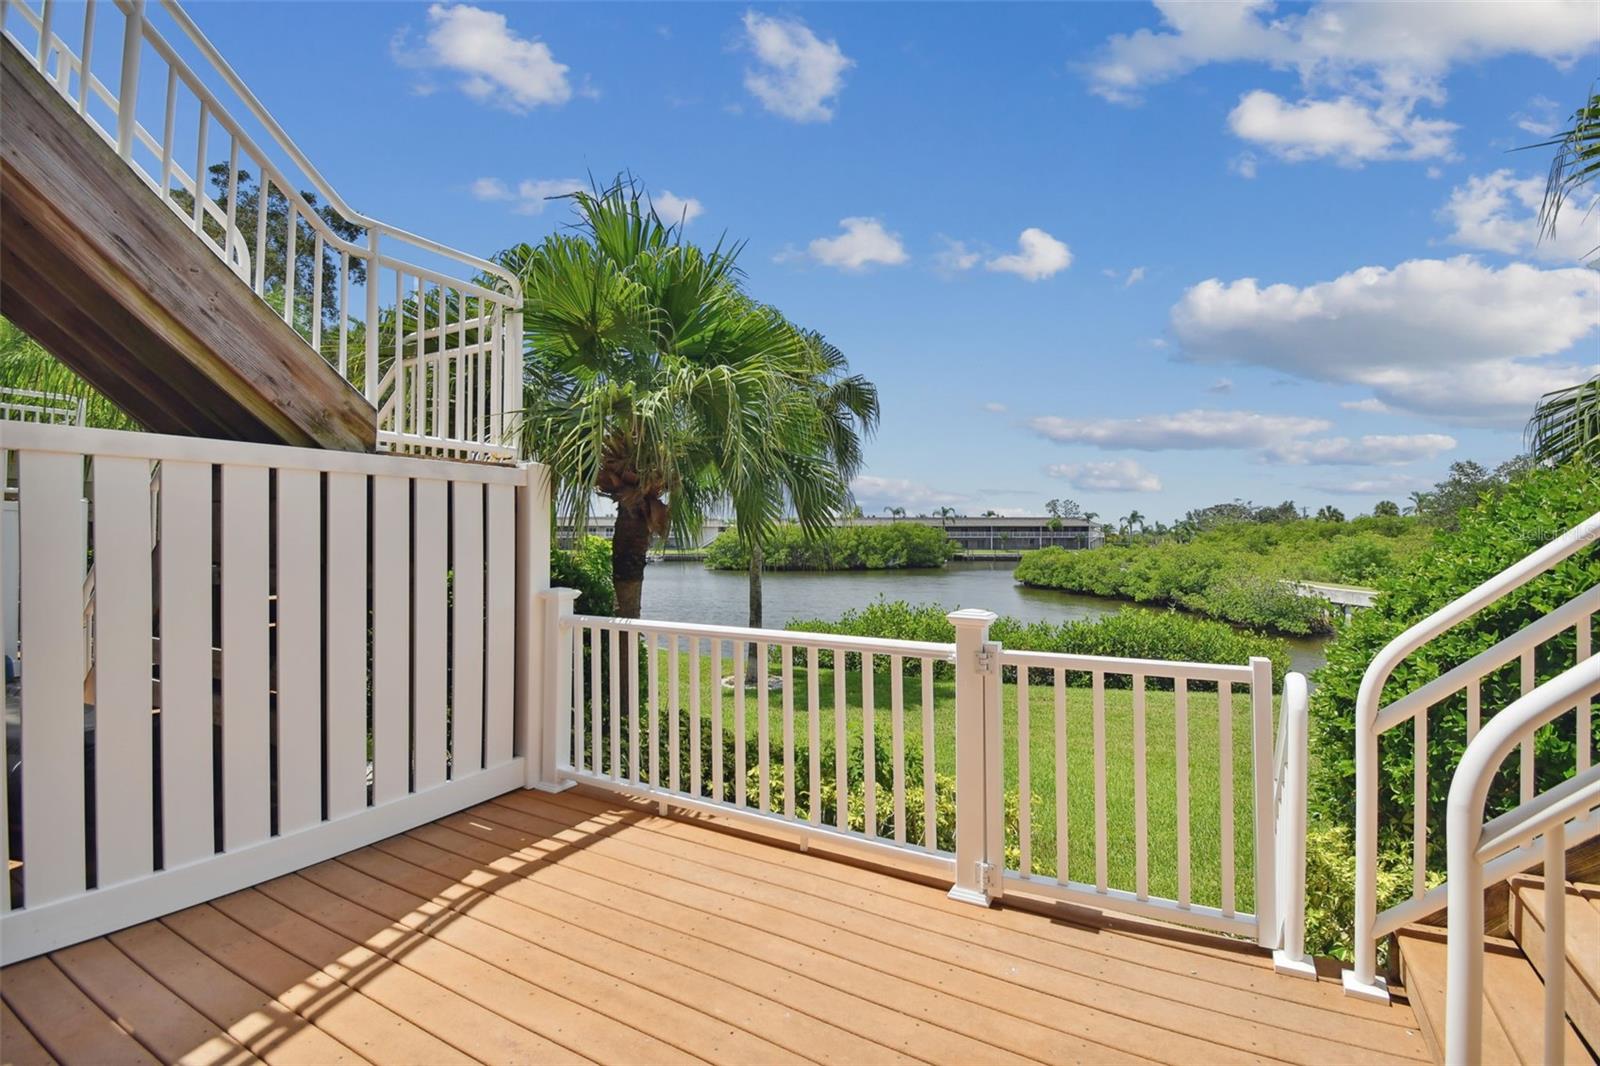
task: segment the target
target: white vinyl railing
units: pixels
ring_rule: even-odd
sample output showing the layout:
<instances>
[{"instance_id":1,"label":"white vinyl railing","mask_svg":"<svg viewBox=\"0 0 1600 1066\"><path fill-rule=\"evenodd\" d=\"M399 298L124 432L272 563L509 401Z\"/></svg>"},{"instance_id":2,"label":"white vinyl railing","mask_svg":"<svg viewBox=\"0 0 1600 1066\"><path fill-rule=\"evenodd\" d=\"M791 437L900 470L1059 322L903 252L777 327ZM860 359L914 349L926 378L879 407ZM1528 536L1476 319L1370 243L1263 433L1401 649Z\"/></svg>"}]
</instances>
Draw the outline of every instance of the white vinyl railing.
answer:
<instances>
[{"instance_id":1,"label":"white vinyl railing","mask_svg":"<svg viewBox=\"0 0 1600 1066\"><path fill-rule=\"evenodd\" d=\"M1566 983L1568 942L1565 926L1566 849L1600 834L1600 766L1591 766L1504 814L1485 822L1485 807L1492 782L1513 750L1530 745L1537 730L1577 707L1587 710L1600 691L1600 657L1589 657L1523 696L1482 727L1465 751L1451 783L1447 811L1448 869L1448 952L1445 1060L1455 1066L1479 1066L1483 1058L1484 887L1542 862L1545 893L1545 956L1539 969L1543 977L1543 1062L1563 1062L1568 1040Z\"/></svg>"},{"instance_id":2,"label":"white vinyl railing","mask_svg":"<svg viewBox=\"0 0 1600 1066\"><path fill-rule=\"evenodd\" d=\"M553 589L547 604L553 671L544 780L573 780L679 807L784 827L801 838L900 862L953 882L952 897L987 904L1012 889L1239 935L1287 952L1281 962L1303 962L1303 893L1287 899L1278 881L1304 886L1305 679L1290 677L1275 758L1271 664L1262 658L1240 666L1011 651L986 640L993 614L969 610L952 613L957 640L948 644L575 615L570 592ZM1176 731L1177 851L1159 853L1151 845L1144 686L1162 678L1171 689L1160 696ZM1093 766L1094 820L1072 834L1093 839L1095 879L1083 884L1068 872L1068 765L1075 754ZM1219 888L1205 901L1191 891L1190 793L1221 831L1204 845ZM1030 743L1030 719L1045 708L1030 702L1047 676L1054 704L1054 759L1044 759ZM1191 727L1215 746L1214 775L1191 791L1187 742ZM1135 809L1127 833L1108 823L1108 790L1131 778ZM1254 844L1242 865L1235 857L1236 780ZM1248 688L1247 745L1235 745L1233 691ZM1125 886L1109 874L1111 855L1124 860L1131 840L1134 875ZM1046 829L1032 815L1040 797L1054 797L1055 823ZM1132 692L1107 706L1107 678L1129 678ZM1107 742L1107 722L1132 735L1131 745ZM1241 868L1255 911L1241 907L1236 872ZM1170 898L1151 890L1152 881L1176 886ZM1016 796L1016 816L1006 815L1008 791ZM1236 747L1249 753L1235 767Z\"/></svg>"},{"instance_id":3,"label":"white vinyl railing","mask_svg":"<svg viewBox=\"0 0 1600 1066\"><path fill-rule=\"evenodd\" d=\"M1536 691L1536 663L1542 651L1548 660L1555 641L1573 632L1576 663L1591 657L1594 614L1600 611L1600 588L1588 588L1496 644L1387 705L1382 703L1385 688L1398 665L1437 636L1482 611L1600 539L1600 512L1556 539L1414 625L1392 640L1368 666L1358 692L1355 711L1356 777L1355 964L1343 975L1347 993L1386 1000L1384 981L1376 973L1377 940L1446 906L1449 882L1428 886L1429 796L1428 737L1432 710L1464 693L1466 738L1471 741L1499 709L1482 707L1482 685L1487 676L1516 663L1523 698ZM1377 905L1379 792L1387 785L1380 780L1379 744L1383 735L1409 722L1413 764L1411 821L1413 882L1411 898L1379 912ZM1568 706L1576 716L1575 772L1581 774L1592 766L1590 701L1582 700ZM1532 734L1518 738L1517 777L1521 804L1533 802L1537 790Z\"/></svg>"},{"instance_id":4,"label":"white vinyl railing","mask_svg":"<svg viewBox=\"0 0 1600 1066\"><path fill-rule=\"evenodd\" d=\"M27 422L59 425L82 426L86 419L87 405L83 399L67 395L12 387L0 387L0 421Z\"/></svg>"},{"instance_id":5,"label":"white vinyl railing","mask_svg":"<svg viewBox=\"0 0 1600 1066\"><path fill-rule=\"evenodd\" d=\"M0 555L19 562L15 601L20 668L20 735L6 739L7 788L0 790L0 824L20 824L18 848L0 840L10 875L0 879L0 960L10 962L256 883L527 784L540 680L535 602L548 562L548 525L549 491L543 468L460 463L43 425L3 423L0 471L11 471Z\"/></svg>"},{"instance_id":6,"label":"white vinyl railing","mask_svg":"<svg viewBox=\"0 0 1600 1066\"><path fill-rule=\"evenodd\" d=\"M87 0L68 21L56 0L6 0L0 9L4 35L207 247L370 402L378 413L377 441L385 450L492 460L515 459L512 416L521 406L521 297L518 279L496 265L356 212L339 196L178 4L167 0L159 5L176 31L177 46L157 28L143 0ZM344 224L337 226L301 197L302 188L318 196ZM156 101L140 87L163 80L166 92ZM147 59L159 64L165 78L152 78ZM198 67L185 60L179 47L198 56ZM283 219L273 216L281 200Z\"/></svg>"}]
</instances>

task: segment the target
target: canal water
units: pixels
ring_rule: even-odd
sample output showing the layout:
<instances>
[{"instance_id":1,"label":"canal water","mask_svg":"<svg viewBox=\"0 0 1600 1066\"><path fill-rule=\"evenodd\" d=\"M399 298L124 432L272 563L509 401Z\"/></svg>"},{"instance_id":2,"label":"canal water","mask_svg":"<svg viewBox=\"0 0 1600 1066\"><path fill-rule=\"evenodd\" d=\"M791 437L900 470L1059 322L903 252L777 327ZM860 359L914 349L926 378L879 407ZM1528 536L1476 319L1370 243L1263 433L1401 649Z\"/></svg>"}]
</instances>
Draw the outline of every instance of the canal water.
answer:
<instances>
[{"instance_id":1,"label":"canal water","mask_svg":"<svg viewBox=\"0 0 1600 1066\"><path fill-rule=\"evenodd\" d=\"M1094 619L1125 610L1152 609L1117 600L1025 587L1012 578L1015 562L952 562L942 570L841 571L837 572L769 572L764 575L764 626L777 629L796 619L835 619L847 609L863 607L878 599L903 600L913 604L938 603L948 609L975 606L1028 621L1061 621ZM700 561L653 562L646 571L642 607L643 617L723 625L745 625L748 620L748 587L745 573L709 570ZM1325 641L1314 638L1289 638L1294 669L1307 673L1323 664Z\"/></svg>"}]
</instances>

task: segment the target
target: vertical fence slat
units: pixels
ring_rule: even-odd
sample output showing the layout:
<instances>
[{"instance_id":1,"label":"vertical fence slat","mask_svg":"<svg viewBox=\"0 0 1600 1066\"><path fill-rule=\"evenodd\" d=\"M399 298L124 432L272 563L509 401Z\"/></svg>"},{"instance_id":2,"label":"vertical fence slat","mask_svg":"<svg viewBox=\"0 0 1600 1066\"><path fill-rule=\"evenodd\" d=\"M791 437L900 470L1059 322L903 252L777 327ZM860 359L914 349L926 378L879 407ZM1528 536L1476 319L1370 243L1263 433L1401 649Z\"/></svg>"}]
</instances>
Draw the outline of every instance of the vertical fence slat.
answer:
<instances>
[{"instance_id":1,"label":"vertical fence slat","mask_svg":"<svg viewBox=\"0 0 1600 1066\"><path fill-rule=\"evenodd\" d=\"M1031 761L1029 757L1030 709L1029 672L1026 666L1016 666L1016 702L1017 720L1015 737L1017 758L1018 829L1019 851L1018 870L1025 875L1032 873L1031 840Z\"/></svg>"},{"instance_id":2,"label":"vertical fence slat","mask_svg":"<svg viewBox=\"0 0 1600 1066\"><path fill-rule=\"evenodd\" d=\"M1577 772L1582 773L1590 767L1592 760L1592 699L1582 699L1576 707ZM1592 655L1592 616L1585 616L1580 619L1576 629L1576 639L1575 660L1581 663Z\"/></svg>"},{"instance_id":3,"label":"vertical fence slat","mask_svg":"<svg viewBox=\"0 0 1600 1066\"><path fill-rule=\"evenodd\" d=\"M1519 746L1519 790L1521 803L1528 803L1533 799L1535 786L1535 749L1534 738L1530 734ZM1530 648L1522 654L1520 661L1520 694L1525 695L1531 693L1536 686L1535 659L1534 650Z\"/></svg>"},{"instance_id":4,"label":"vertical fence slat","mask_svg":"<svg viewBox=\"0 0 1600 1066\"><path fill-rule=\"evenodd\" d=\"M16 655L19 630L20 548L20 509L17 502L0 499L0 613L0 632L3 636L0 658ZM0 825L6 826L8 831L0 835L0 859L5 863L5 873L0 876L0 914L12 909L10 865L14 856L11 846L9 788L0 788ZM0 730L0 761L6 769L14 764L20 753L10 739L10 730ZM12 452L0 447L0 481L9 477Z\"/></svg>"},{"instance_id":5,"label":"vertical fence slat","mask_svg":"<svg viewBox=\"0 0 1600 1066\"><path fill-rule=\"evenodd\" d=\"M864 652L861 656L862 723L863 757L864 832L870 837L877 835L875 735L874 655Z\"/></svg>"},{"instance_id":6,"label":"vertical fence slat","mask_svg":"<svg viewBox=\"0 0 1600 1066\"><path fill-rule=\"evenodd\" d=\"M327 816L332 819L355 813L367 805L368 603L367 599L368 483L364 475L330 472L326 477L326 587L325 620L327 676L325 701L327 749L325 755ZM403 581L403 566L399 574L383 576Z\"/></svg>"},{"instance_id":7,"label":"vertical fence slat","mask_svg":"<svg viewBox=\"0 0 1600 1066\"><path fill-rule=\"evenodd\" d=\"M628 714L628 753L627 758L628 778L636 784L641 780L640 763L642 752L639 722L639 711L641 635L630 631L627 642L629 671L628 688L625 701Z\"/></svg>"},{"instance_id":8,"label":"vertical fence slat","mask_svg":"<svg viewBox=\"0 0 1600 1066\"><path fill-rule=\"evenodd\" d=\"M1136 894L1139 899L1148 899L1148 867L1149 853L1146 734L1146 677L1136 672L1132 677L1132 712L1133 716L1135 837L1136 861Z\"/></svg>"},{"instance_id":9,"label":"vertical fence slat","mask_svg":"<svg viewBox=\"0 0 1600 1066\"><path fill-rule=\"evenodd\" d=\"M164 868L170 869L214 854L212 767L212 542L211 538L212 472L209 464L165 461L161 467L160 496L161 701L162 849Z\"/></svg>"},{"instance_id":10,"label":"vertical fence slat","mask_svg":"<svg viewBox=\"0 0 1600 1066\"><path fill-rule=\"evenodd\" d=\"M321 819L322 738L321 733L322 650L321 537L322 520L321 477L316 471L280 469L277 474L276 561L277 571L276 598L278 830L281 836L311 826Z\"/></svg>"},{"instance_id":11,"label":"vertical fence slat","mask_svg":"<svg viewBox=\"0 0 1600 1066\"><path fill-rule=\"evenodd\" d=\"M1426 846L1428 831L1427 786L1427 708L1422 708L1413 717L1413 896L1419 898L1426 891Z\"/></svg>"},{"instance_id":12,"label":"vertical fence slat","mask_svg":"<svg viewBox=\"0 0 1600 1066\"><path fill-rule=\"evenodd\" d=\"M700 639L691 636L688 641L689 705L689 731L690 779L687 790L692 796L702 796L700 706L703 681L700 664Z\"/></svg>"},{"instance_id":13,"label":"vertical fence slat","mask_svg":"<svg viewBox=\"0 0 1600 1066\"><path fill-rule=\"evenodd\" d=\"M149 873L153 870L152 687L152 597L151 466L147 460L107 456L94 459L94 631L97 884L104 886Z\"/></svg>"},{"instance_id":14,"label":"vertical fence slat","mask_svg":"<svg viewBox=\"0 0 1600 1066\"><path fill-rule=\"evenodd\" d=\"M493 767L513 758L516 618L515 584L516 562L515 520L516 488L507 484L487 485L487 555L485 677L485 767Z\"/></svg>"},{"instance_id":15,"label":"vertical fence slat","mask_svg":"<svg viewBox=\"0 0 1600 1066\"><path fill-rule=\"evenodd\" d=\"M1174 680L1175 753L1178 899L1181 905L1188 906L1191 901L1191 885L1189 757L1188 712L1188 680L1179 674Z\"/></svg>"},{"instance_id":16,"label":"vertical fence slat","mask_svg":"<svg viewBox=\"0 0 1600 1066\"><path fill-rule=\"evenodd\" d=\"M682 786L680 750L681 744L681 732L680 717L681 713L680 682L680 641L677 634L669 634L668 650L669 756L670 781L668 787L673 790L679 790Z\"/></svg>"},{"instance_id":17,"label":"vertical fence slat","mask_svg":"<svg viewBox=\"0 0 1600 1066\"><path fill-rule=\"evenodd\" d=\"M620 630L614 627L607 630L608 659L609 665L608 678L609 740L609 776L614 780L622 780L621 758L621 722L624 710L620 695L622 686L621 677L623 670L620 656L621 640Z\"/></svg>"},{"instance_id":18,"label":"vertical fence slat","mask_svg":"<svg viewBox=\"0 0 1600 1066\"><path fill-rule=\"evenodd\" d=\"M809 777L808 820L815 825L821 825L821 780L819 650L815 645L807 647L807 692ZM790 659L790 653L786 651L786 660Z\"/></svg>"},{"instance_id":19,"label":"vertical fence slat","mask_svg":"<svg viewBox=\"0 0 1600 1066\"><path fill-rule=\"evenodd\" d=\"M1218 682L1218 719L1220 809L1219 814L1221 846L1220 868L1222 909L1225 915L1232 916L1235 912L1235 848L1234 831L1232 713L1232 682Z\"/></svg>"},{"instance_id":20,"label":"vertical fence slat","mask_svg":"<svg viewBox=\"0 0 1600 1066\"><path fill-rule=\"evenodd\" d=\"M660 670L658 634L647 632L644 636L645 653L647 657L648 697L648 720L650 757L649 766L649 784L658 787L662 786L661 771L661 749L659 675Z\"/></svg>"},{"instance_id":21,"label":"vertical fence slat","mask_svg":"<svg viewBox=\"0 0 1600 1066\"><path fill-rule=\"evenodd\" d=\"M413 748L415 787L419 791L443 783L446 772L446 607L448 594L447 577L447 484L442 480L419 479L414 482L413 615Z\"/></svg>"},{"instance_id":22,"label":"vertical fence slat","mask_svg":"<svg viewBox=\"0 0 1600 1066\"><path fill-rule=\"evenodd\" d=\"M270 835L270 720L268 712L269 683L269 553L268 472L265 468L227 465L222 468L221 598L223 807L225 849L233 850L262 841Z\"/></svg>"},{"instance_id":23,"label":"vertical fence slat","mask_svg":"<svg viewBox=\"0 0 1600 1066\"><path fill-rule=\"evenodd\" d=\"M834 691L836 801L835 826L841 829L848 828L849 766L846 708L846 673L847 657L843 648L834 650L834 667L833 671Z\"/></svg>"},{"instance_id":24,"label":"vertical fence slat","mask_svg":"<svg viewBox=\"0 0 1600 1066\"><path fill-rule=\"evenodd\" d=\"M483 485L477 482L459 481L451 483L453 535L451 539L452 610L451 729L451 779L458 779L483 767L484 707L484 512Z\"/></svg>"},{"instance_id":25,"label":"vertical fence slat","mask_svg":"<svg viewBox=\"0 0 1600 1066\"><path fill-rule=\"evenodd\" d=\"M784 729L783 768L783 814L792 820L796 815L795 749L794 706L794 682L792 649L780 645L779 650L781 655L782 707ZM762 676L764 690L767 668L763 665Z\"/></svg>"},{"instance_id":26,"label":"vertical fence slat","mask_svg":"<svg viewBox=\"0 0 1600 1066\"><path fill-rule=\"evenodd\" d=\"M770 782L770 703L768 689L768 656L771 649L763 642L758 642L756 649L757 667L758 759L758 777L760 793L759 808L767 813L772 810ZM785 751L792 745L792 725L786 716L785 721Z\"/></svg>"},{"instance_id":27,"label":"vertical fence slat","mask_svg":"<svg viewBox=\"0 0 1600 1066\"><path fill-rule=\"evenodd\" d=\"M588 627L590 667L589 696L589 710L590 772L597 774L603 773L602 732L602 715L603 693L602 684L603 632L596 624Z\"/></svg>"},{"instance_id":28,"label":"vertical fence slat","mask_svg":"<svg viewBox=\"0 0 1600 1066\"><path fill-rule=\"evenodd\" d=\"M1099 891L1106 892L1108 880L1107 857L1107 811L1105 754L1105 674L1097 669L1092 676L1092 698L1094 765L1095 839L1096 885Z\"/></svg>"},{"instance_id":29,"label":"vertical fence slat","mask_svg":"<svg viewBox=\"0 0 1600 1066\"><path fill-rule=\"evenodd\" d=\"M410 480L401 477L383 476L372 478L372 627L373 631L372 702L373 802L380 805L408 794L410 782L410 707L411 677L410 654L411 525Z\"/></svg>"},{"instance_id":30,"label":"vertical fence slat","mask_svg":"<svg viewBox=\"0 0 1600 1066\"><path fill-rule=\"evenodd\" d=\"M923 846L930 851L938 851L937 822L937 793L938 749L934 715L933 681L934 661L924 656L920 663L921 692L924 826Z\"/></svg>"},{"instance_id":31,"label":"vertical fence slat","mask_svg":"<svg viewBox=\"0 0 1600 1066\"><path fill-rule=\"evenodd\" d=\"M1469 742L1475 737L1481 724L1481 678L1472 678L1466 686L1467 700L1466 737Z\"/></svg>"},{"instance_id":32,"label":"vertical fence slat","mask_svg":"<svg viewBox=\"0 0 1600 1066\"><path fill-rule=\"evenodd\" d=\"M710 750L712 773L712 798L719 801L725 799L725 787L723 757L724 735L722 668L724 641L715 638L712 642L710 663L711 675Z\"/></svg>"},{"instance_id":33,"label":"vertical fence slat","mask_svg":"<svg viewBox=\"0 0 1600 1066\"><path fill-rule=\"evenodd\" d=\"M1053 679L1055 710L1055 782L1056 804L1055 820L1056 840L1056 877L1058 882L1064 884L1070 879L1068 839L1070 825L1069 812L1067 733L1067 691L1065 671L1057 667Z\"/></svg>"},{"instance_id":34,"label":"vertical fence slat","mask_svg":"<svg viewBox=\"0 0 1600 1066\"><path fill-rule=\"evenodd\" d=\"M581 770L585 763L585 682L584 671L585 627L574 625L572 632L573 661L572 666L574 693L572 708L572 742L571 761L574 769ZM588 698L593 699L592 683L589 687Z\"/></svg>"},{"instance_id":35,"label":"vertical fence slat","mask_svg":"<svg viewBox=\"0 0 1600 1066\"><path fill-rule=\"evenodd\" d=\"M905 761L903 657L895 654L891 659L892 768L894 799L893 817L894 823L894 839L899 843L905 843L907 839L906 826Z\"/></svg>"},{"instance_id":36,"label":"vertical fence slat","mask_svg":"<svg viewBox=\"0 0 1600 1066\"><path fill-rule=\"evenodd\" d=\"M20 629L24 659L21 695L23 866L24 903L30 908L81 892L86 887L83 687L85 668L81 613L87 548L82 495L83 459L77 454L24 452L19 454L20 546ZM205 842L209 852L210 824L207 820Z\"/></svg>"},{"instance_id":37,"label":"vertical fence slat","mask_svg":"<svg viewBox=\"0 0 1600 1066\"><path fill-rule=\"evenodd\" d=\"M746 757L746 688L744 682L745 656L747 644L743 641L734 641L731 645L733 654L730 664L730 671L734 695L734 735L733 739L735 786L735 803L741 807L747 806Z\"/></svg>"}]
</instances>

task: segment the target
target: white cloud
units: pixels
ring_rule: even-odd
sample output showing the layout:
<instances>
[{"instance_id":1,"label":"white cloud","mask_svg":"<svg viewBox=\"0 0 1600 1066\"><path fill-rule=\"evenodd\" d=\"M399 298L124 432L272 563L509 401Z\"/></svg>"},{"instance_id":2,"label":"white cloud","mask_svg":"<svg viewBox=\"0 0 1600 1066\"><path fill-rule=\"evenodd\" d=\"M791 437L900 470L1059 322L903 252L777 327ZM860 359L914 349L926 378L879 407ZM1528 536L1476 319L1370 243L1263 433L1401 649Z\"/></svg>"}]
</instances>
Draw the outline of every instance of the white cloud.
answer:
<instances>
[{"instance_id":1,"label":"white cloud","mask_svg":"<svg viewBox=\"0 0 1600 1066\"><path fill-rule=\"evenodd\" d=\"M1002 414L1008 412L1008 406L1002 403L990 401L983 404L983 409L989 413Z\"/></svg>"},{"instance_id":2,"label":"white cloud","mask_svg":"<svg viewBox=\"0 0 1600 1066\"><path fill-rule=\"evenodd\" d=\"M1526 110L1512 116L1514 123L1523 131L1537 137L1548 138L1557 133L1560 128L1558 113L1559 103L1542 95L1537 95L1529 100Z\"/></svg>"},{"instance_id":3,"label":"white cloud","mask_svg":"<svg viewBox=\"0 0 1600 1066\"><path fill-rule=\"evenodd\" d=\"M952 505L968 501L969 497L963 494L932 487L923 482L902 478L888 478L861 474L851 482L851 491L866 512L871 513L885 506L899 506L913 509Z\"/></svg>"},{"instance_id":4,"label":"white cloud","mask_svg":"<svg viewBox=\"0 0 1600 1066\"><path fill-rule=\"evenodd\" d=\"M1539 394L1588 377L1596 370L1573 360L1594 356L1592 344L1580 355L1571 349L1600 326L1600 272L1574 268L1544 270L1520 263L1494 269L1466 255L1448 260L1412 260L1391 268L1365 266L1332 280L1299 287L1285 284L1261 285L1253 277L1226 282L1214 278L1191 287L1171 312L1171 324L1188 358L1200 362L1254 364L1286 371L1302 379L1363 385L1392 407L1470 422L1521 421Z\"/></svg>"},{"instance_id":5,"label":"white cloud","mask_svg":"<svg viewBox=\"0 0 1600 1066\"><path fill-rule=\"evenodd\" d=\"M971 269L981 260L982 255L968 246L966 242L941 236L944 246L934 257L936 266L941 270L947 272L961 272Z\"/></svg>"},{"instance_id":6,"label":"white cloud","mask_svg":"<svg viewBox=\"0 0 1600 1066\"><path fill-rule=\"evenodd\" d=\"M1069 464L1052 464L1045 469L1050 476L1065 479L1072 487L1086 491L1127 492L1156 492L1163 488L1158 476L1133 459L1115 459L1106 461Z\"/></svg>"},{"instance_id":7,"label":"white cloud","mask_svg":"<svg viewBox=\"0 0 1600 1066\"><path fill-rule=\"evenodd\" d=\"M1188 449L1248 449L1273 447L1332 427L1327 420L1301 416L1271 415L1248 411L1195 409L1181 412L1124 418L1075 419L1052 416L1031 418L1025 425L1043 437L1061 443L1089 444L1097 447L1143 450Z\"/></svg>"},{"instance_id":8,"label":"white cloud","mask_svg":"<svg viewBox=\"0 0 1600 1066\"><path fill-rule=\"evenodd\" d=\"M1357 495L1404 495L1413 490L1425 488L1430 484L1426 479L1408 475L1396 475L1367 479L1345 480L1309 484L1309 488L1334 494Z\"/></svg>"},{"instance_id":9,"label":"white cloud","mask_svg":"<svg viewBox=\"0 0 1600 1066\"><path fill-rule=\"evenodd\" d=\"M1222 395L1231 393L1234 389L1234 382L1229 378L1223 377L1218 379L1205 390L1209 393Z\"/></svg>"},{"instance_id":10,"label":"white cloud","mask_svg":"<svg viewBox=\"0 0 1600 1066\"><path fill-rule=\"evenodd\" d=\"M1047 278L1067 268L1072 263L1072 254L1067 245L1036 226L1022 230L1018 240L1019 249L1017 253L998 256L987 261L986 268L991 271L1013 273L1031 282Z\"/></svg>"},{"instance_id":11,"label":"white cloud","mask_svg":"<svg viewBox=\"0 0 1600 1066\"><path fill-rule=\"evenodd\" d=\"M830 121L833 116L836 99L843 86L843 75L854 63L833 40L821 41L805 23L797 19L769 17L750 10L744 15L745 42L757 58L757 66L746 70L744 86L771 112L798 122Z\"/></svg>"},{"instance_id":12,"label":"white cloud","mask_svg":"<svg viewBox=\"0 0 1600 1066\"><path fill-rule=\"evenodd\" d=\"M394 48L398 59L411 65L445 68L464 75L459 88L474 99L522 114L538 106L565 104L574 93L566 75L570 67L556 61L547 43L521 36L511 29L505 15L464 4L434 4L428 8L429 29L425 39L425 51L407 54L399 41Z\"/></svg>"},{"instance_id":13,"label":"white cloud","mask_svg":"<svg viewBox=\"0 0 1600 1066\"><path fill-rule=\"evenodd\" d=\"M837 236L812 240L808 246L810 256L822 264L848 270L859 270L871 264L895 265L903 263L909 258L899 236L886 230L879 219L867 217L852 217L841 220L842 233Z\"/></svg>"},{"instance_id":14,"label":"white cloud","mask_svg":"<svg viewBox=\"0 0 1600 1066\"><path fill-rule=\"evenodd\" d=\"M1392 413L1392 409L1382 401L1373 396L1358 400L1340 402L1339 406L1344 409L1358 412L1380 414Z\"/></svg>"},{"instance_id":15,"label":"white cloud","mask_svg":"<svg viewBox=\"0 0 1600 1066\"><path fill-rule=\"evenodd\" d=\"M542 213L550 198L562 196L587 188L586 183L576 178L544 179L523 179L513 188L503 180L493 177L482 177L471 184L471 195L482 202L510 202L515 213L525 215L536 215Z\"/></svg>"},{"instance_id":16,"label":"white cloud","mask_svg":"<svg viewBox=\"0 0 1600 1066\"><path fill-rule=\"evenodd\" d=\"M1136 266L1129 271L1123 283L1125 288L1130 287L1144 280L1146 273L1146 268L1143 266Z\"/></svg>"},{"instance_id":17,"label":"white cloud","mask_svg":"<svg viewBox=\"0 0 1600 1066\"><path fill-rule=\"evenodd\" d=\"M1229 161L1229 169L1234 173L1246 179L1253 179L1257 177L1258 171L1258 158L1253 152L1245 151L1236 156Z\"/></svg>"},{"instance_id":18,"label":"white cloud","mask_svg":"<svg viewBox=\"0 0 1600 1066\"><path fill-rule=\"evenodd\" d=\"M1289 162L1326 158L1348 166L1376 160L1437 158L1450 155L1454 123L1419 118L1411 114L1409 107L1384 103L1368 104L1346 95L1332 100L1303 99L1293 104L1271 92L1257 90L1245 93L1227 119L1234 135L1256 144Z\"/></svg>"},{"instance_id":19,"label":"white cloud","mask_svg":"<svg viewBox=\"0 0 1600 1066\"><path fill-rule=\"evenodd\" d=\"M1457 446L1456 438L1443 434L1415 434L1411 435L1367 435L1355 440L1344 437L1296 441L1272 447L1265 451L1264 457L1270 462L1298 465L1401 465L1421 459L1430 459Z\"/></svg>"},{"instance_id":20,"label":"white cloud","mask_svg":"<svg viewBox=\"0 0 1600 1066\"><path fill-rule=\"evenodd\" d=\"M1464 185L1456 186L1438 215L1454 227L1448 239L1457 245L1560 263L1580 263L1600 245L1600 210L1592 210L1592 198L1581 198L1568 204L1561 214L1555 234L1540 241L1539 213L1547 180L1540 176L1518 177L1506 168L1485 175L1469 177Z\"/></svg>"},{"instance_id":21,"label":"white cloud","mask_svg":"<svg viewBox=\"0 0 1600 1066\"><path fill-rule=\"evenodd\" d=\"M664 221L671 224L680 223L687 224L702 214L704 209L701 201L692 197L680 197L667 190L663 190L660 194L653 197L653 203L658 213Z\"/></svg>"},{"instance_id":22,"label":"white cloud","mask_svg":"<svg viewBox=\"0 0 1600 1066\"><path fill-rule=\"evenodd\" d=\"M1111 37L1087 70L1092 90L1110 101L1136 103L1142 90L1209 64L1247 62L1298 73L1304 96L1292 105L1271 94L1246 93L1243 116L1235 112L1236 131L1291 159L1331 158L1348 164L1372 159L1423 158L1449 154L1452 125L1415 116L1419 103L1444 104L1444 78L1455 64L1501 55L1529 54L1565 67L1600 44L1600 23L1589 0L1524 0L1518 3L1386 4L1323 0L1300 11L1281 10L1269 0L1210 3L1157 0L1162 26Z\"/></svg>"}]
</instances>

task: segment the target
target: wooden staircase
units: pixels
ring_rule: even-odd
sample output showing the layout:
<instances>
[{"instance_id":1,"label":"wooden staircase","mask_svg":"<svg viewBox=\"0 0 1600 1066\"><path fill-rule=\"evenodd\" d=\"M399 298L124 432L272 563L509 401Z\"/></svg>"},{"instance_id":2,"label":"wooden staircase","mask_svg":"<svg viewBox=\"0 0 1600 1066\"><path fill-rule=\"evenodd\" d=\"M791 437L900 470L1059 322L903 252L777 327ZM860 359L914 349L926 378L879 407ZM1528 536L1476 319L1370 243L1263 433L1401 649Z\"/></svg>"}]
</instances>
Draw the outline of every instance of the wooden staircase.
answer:
<instances>
[{"instance_id":1,"label":"wooden staircase","mask_svg":"<svg viewBox=\"0 0 1600 1066\"><path fill-rule=\"evenodd\" d=\"M1494 922L1490 931L1502 934L1485 937L1483 1053L1485 1063L1538 1063L1544 1061L1542 1022L1547 894L1544 878L1519 875L1509 884L1503 922ZM1600 885L1569 881L1562 886L1566 911L1567 1027L1563 1061L1572 1064L1600 1061ZM1443 1062L1446 977L1446 932L1441 926L1411 925L1398 932L1397 941L1401 975L1422 1032L1437 1062Z\"/></svg>"}]
</instances>

